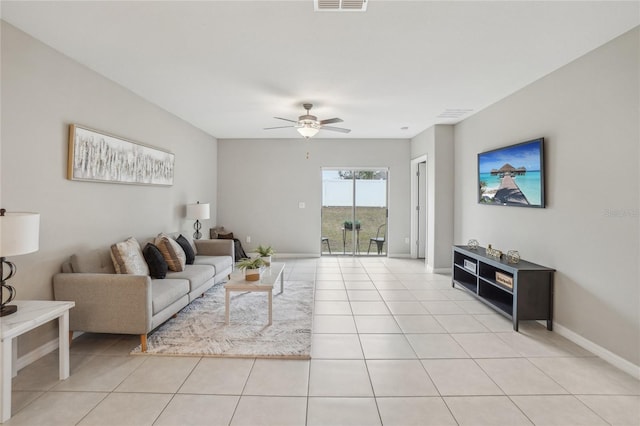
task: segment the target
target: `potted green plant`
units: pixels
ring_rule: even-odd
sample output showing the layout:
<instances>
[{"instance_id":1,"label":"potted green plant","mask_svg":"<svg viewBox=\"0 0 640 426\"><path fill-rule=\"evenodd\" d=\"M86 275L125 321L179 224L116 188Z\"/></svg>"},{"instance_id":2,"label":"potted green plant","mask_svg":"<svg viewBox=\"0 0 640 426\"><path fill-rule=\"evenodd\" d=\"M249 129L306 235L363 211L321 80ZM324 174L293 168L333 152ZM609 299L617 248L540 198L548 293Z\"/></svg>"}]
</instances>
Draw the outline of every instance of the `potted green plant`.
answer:
<instances>
[{"instance_id":1,"label":"potted green plant","mask_svg":"<svg viewBox=\"0 0 640 426\"><path fill-rule=\"evenodd\" d=\"M267 267L271 265L272 255L274 254L274 250L271 246L267 246L259 245L256 249L256 251L262 259Z\"/></svg>"},{"instance_id":2,"label":"potted green plant","mask_svg":"<svg viewBox=\"0 0 640 426\"><path fill-rule=\"evenodd\" d=\"M343 222L344 229L349 230L353 230L353 222L349 220L347 220ZM360 221L356 220L355 222L355 226L357 230L360 230L361 225Z\"/></svg>"},{"instance_id":3,"label":"potted green plant","mask_svg":"<svg viewBox=\"0 0 640 426\"><path fill-rule=\"evenodd\" d=\"M261 274L261 269L265 264L261 257L256 257L254 258L249 258L243 259L236 263L235 267L240 270L244 270L245 274L245 279L248 281L259 281Z\"/></svg>"}]
</instances>

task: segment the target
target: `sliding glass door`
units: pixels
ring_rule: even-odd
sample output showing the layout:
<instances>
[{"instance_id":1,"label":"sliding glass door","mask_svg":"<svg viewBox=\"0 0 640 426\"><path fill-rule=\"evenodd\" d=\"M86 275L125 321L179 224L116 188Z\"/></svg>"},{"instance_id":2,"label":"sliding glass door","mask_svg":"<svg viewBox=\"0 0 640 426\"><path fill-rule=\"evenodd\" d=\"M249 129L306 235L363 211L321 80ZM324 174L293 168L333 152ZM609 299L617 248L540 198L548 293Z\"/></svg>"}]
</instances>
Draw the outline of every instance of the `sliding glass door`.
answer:
<instances>
[{"instance_id":1,"label":"sliding glass door","mask_svg":"<svg viewBox=\"0 0 640 426\"><path fill-rule=\"evenodd\" d=\"M353 255L374 256L387 254L387 179L388 173L387 169L378 168L374 169L322 168L322 228L321 251L322 255Z\"/></svg>"}]
</instances>

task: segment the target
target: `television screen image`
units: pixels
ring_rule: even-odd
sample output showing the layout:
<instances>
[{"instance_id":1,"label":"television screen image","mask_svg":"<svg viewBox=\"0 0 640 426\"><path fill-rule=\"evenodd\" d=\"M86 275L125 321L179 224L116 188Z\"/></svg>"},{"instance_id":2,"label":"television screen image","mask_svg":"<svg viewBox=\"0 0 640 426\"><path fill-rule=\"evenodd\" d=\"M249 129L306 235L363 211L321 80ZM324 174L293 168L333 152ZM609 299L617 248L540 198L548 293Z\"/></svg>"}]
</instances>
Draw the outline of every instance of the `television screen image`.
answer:
<instances>
[{"instance_id":1,"label":"television screen image","mask_svg":"<svg viewBox=\"0 0 640 426\"><path fill-rule=\"evenodd\" d=\"M479 193L478 202L482 204L545 208L544 193L544 138L529 141L478 154L478 177Z\"/></svg>"}]
</instances>

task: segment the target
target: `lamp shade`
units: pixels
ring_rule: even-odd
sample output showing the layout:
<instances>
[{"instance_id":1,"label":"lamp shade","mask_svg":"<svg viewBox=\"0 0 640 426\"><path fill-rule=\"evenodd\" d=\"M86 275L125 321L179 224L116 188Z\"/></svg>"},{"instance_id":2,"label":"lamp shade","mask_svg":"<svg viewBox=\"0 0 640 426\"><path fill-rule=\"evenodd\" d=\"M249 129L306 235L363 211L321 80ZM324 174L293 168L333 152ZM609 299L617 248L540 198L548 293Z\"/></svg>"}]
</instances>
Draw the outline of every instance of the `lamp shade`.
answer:
<instances>
[{"instance_id":1,"label":"lamp shade","mask_svg":"<svg viewBox=\"0 0 640 426\"><path fill-rule=\"evenodd\" d=\"M0 217L0 257L6 257L31 253L39 250L39 230L40 214L36 213L16 212L7 212Z\"/></svg>"},{"instance_id":2,"label":"lamp shade","mask_svg":"<svg viewBox=\"0 0 640 426\"><path fill-rule=\"evenodd\" d=\"M318 132L319 130L320 129L308 123L305 123L305 125L301 127L297 127L297 130L303 137L308 138L315 136Z\"/></svg>"},{"instance_id":3,"label":"lamp shade","mask_svg":"<svg viewBox=\"0 0 640 426\"><path fill-rule=\"evenodd\" d=\"M189 219L204 220L210 218L210 203L198 203L196 204L187 204L187 210L186 217Z\"/></svg>"}]
</instances>

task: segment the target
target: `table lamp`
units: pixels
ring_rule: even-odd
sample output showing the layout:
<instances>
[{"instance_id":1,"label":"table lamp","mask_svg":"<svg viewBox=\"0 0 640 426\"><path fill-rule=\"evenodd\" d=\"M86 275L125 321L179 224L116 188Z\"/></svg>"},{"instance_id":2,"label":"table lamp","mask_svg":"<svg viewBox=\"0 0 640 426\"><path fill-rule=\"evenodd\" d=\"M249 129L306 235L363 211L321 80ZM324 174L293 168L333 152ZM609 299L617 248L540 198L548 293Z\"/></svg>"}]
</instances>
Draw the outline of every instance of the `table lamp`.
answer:
<instances>
[{"instance_id":1,"label":"table lamp","mask_svg":"<svg viewBox=\"0 0 640 426\"><path fill-rule=\"evenodd\" d=\"M200 220L205 220L210 218L210 207L209 203L200 204L199 201L195 204L187 204L187 213L186 215L188 219L194 219L196 220L194 224L195 233L193 235L193 239L200 239L202 236L201 231L200 233L201 225Z\"/></svg>"},{"instance_id":2,"label":"table lamp","mask_svg":"<svg viewBox=\"0 0 640 426\"><path fill-rule=\"evenodd\" d=\"M16 292L15 288L7 283L10 278L14 276L17 270L15 264L6 260L6 257L31 253L37 251L39 247L39 225L40 215L36 213L12 212L8 212L4 209L0 209L0 317L12 314L17 311L17 306L8 304L15 298ZM5 292L8 292L8 296L5 301ZM5 275L5 269L9 269L6 277Z\"/></svg>"}]
</instances>

